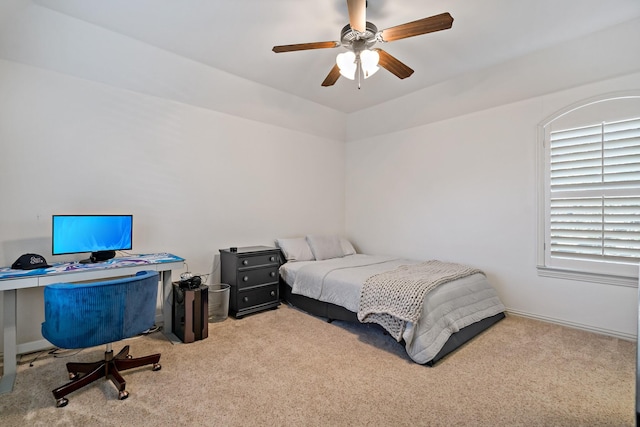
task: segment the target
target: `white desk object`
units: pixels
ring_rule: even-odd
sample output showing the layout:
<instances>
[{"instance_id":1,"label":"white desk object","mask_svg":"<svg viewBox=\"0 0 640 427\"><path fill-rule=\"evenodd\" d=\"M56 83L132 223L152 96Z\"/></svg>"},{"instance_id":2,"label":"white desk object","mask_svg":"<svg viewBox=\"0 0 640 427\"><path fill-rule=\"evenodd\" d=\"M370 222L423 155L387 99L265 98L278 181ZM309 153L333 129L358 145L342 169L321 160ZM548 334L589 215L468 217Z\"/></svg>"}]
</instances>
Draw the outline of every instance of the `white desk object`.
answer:
<instances>
[{"instance_id":1,"label":"white desk object","mask_svg":"<svg viewBox=\"0 0 640 427\"><path fill-rule=\"evenodd\" d=\"M180 341L172 336L172 286L171 271L183 268L184 259L168 253L158 253L115 258L104 262L92 264L68 263L58 263L49 268L30 270L15 270L8 268L0 268L0 290L4 296L3 313L4 331L3 329L4 349L3 374L0 380L0 394L12 392L17 370L17 354L40 350L29 343L21 345L17 345L17 312L16 295L18 289L40 287L55 283L69 283L105 279L122 276L132 275L139 271L151 270L160 272L162 300L161 306L164 331L172 341Z\"/></svg>"}]
</instances>

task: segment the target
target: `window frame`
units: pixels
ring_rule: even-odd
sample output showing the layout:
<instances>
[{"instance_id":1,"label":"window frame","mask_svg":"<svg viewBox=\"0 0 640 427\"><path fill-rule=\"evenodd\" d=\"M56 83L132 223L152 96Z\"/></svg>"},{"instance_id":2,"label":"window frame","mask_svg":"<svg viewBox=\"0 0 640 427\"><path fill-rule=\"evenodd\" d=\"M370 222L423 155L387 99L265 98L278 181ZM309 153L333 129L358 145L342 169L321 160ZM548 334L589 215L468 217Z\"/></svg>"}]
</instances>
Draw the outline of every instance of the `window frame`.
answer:
<instances>
[{"instance_id":1,"label":"window frame","mask_svg":"<svg viewBox=\"0 0 640 427\"><path fill-rule=\"evenodd\" d=\"M638 263L617 263L584 261L576 260L556 262L550 256L550 251L546 251L546 246L550 239L550 210L549 206L551 173L550 168L550 149L548 145L550 141L551 125L556 121L570 114L577 113L581 109L605 102L614 102L622 100L640 101L640 91L628 91L608 94L578 102L554 113L540 123L537 130L537 153L536 164L537 202L538 223L537 242L537 273L541 276L633 287L638 287ZM629 114L640 117L640 110ZM630 118L625 116L617 118L620 120Z\"/></svg>"}]
</instances>

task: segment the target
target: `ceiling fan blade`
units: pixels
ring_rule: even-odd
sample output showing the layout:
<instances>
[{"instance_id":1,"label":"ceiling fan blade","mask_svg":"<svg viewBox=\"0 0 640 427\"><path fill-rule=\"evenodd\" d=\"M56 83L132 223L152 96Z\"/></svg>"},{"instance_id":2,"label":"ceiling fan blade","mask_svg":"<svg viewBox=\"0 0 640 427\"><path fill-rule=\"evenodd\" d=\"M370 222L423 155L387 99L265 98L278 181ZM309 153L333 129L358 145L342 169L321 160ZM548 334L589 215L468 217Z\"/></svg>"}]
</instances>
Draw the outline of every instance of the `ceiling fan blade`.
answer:
<instances>
[{"instance_id":1,"label":"ceiling fan blade","mask_svg":"<svg viewBox=\"0 0 640 427\"><path fill-rule=\"evenodd\" d=\"M337 64L333 66L333 67L325 79L322 83L322 87L326 87L334 85L340 76L340 70Z\"/></svg>"},{"instance_id":2,"label":"ceiling fan blade","mask_svg":"<svg viewBox=\"0 0 640 427\"><path fill-rule=\"evenodd\" d=\"M363 33L366 31L366 0L347 0L348 11L349 15L351 29Z\"/></svg>"},{"instance_id":3,"label":"ceiling fan blade","mask_svg":"<svg viewBox=\"0 0 640 427\"><path fill-rule=\"evenodd\" d=\"M385 51L381 49L376 49L379 55L379 65L392 73L401 79L407 78L415 71Z\"/></svg>"},{"instance_id":4,"label":"ceiling fan blade","mask_svg":"<svg viewBox=\"0 0 640 427\"><path fill-rule=\"evenodd\" d=\"M330 48L334 48L340 46L340 42L334 41L328 41L324 42L320 42L306 43L287 45L274 46L272 50L277 53L305 50L318 49Z\"/></svg>"},{"instance_id":5,"label":"ceiling fan blade","mask_svg":"<svg viewBox=\"0 0 640 427\"><path fill-rule=\"evenodd\" d=\"M441 14L407 23L386 29L381 32L381 36L384 41L389 42L396 40L448 29L452 27L453 19L451 15L447 12Z\"/></svg>"}]
</instances>

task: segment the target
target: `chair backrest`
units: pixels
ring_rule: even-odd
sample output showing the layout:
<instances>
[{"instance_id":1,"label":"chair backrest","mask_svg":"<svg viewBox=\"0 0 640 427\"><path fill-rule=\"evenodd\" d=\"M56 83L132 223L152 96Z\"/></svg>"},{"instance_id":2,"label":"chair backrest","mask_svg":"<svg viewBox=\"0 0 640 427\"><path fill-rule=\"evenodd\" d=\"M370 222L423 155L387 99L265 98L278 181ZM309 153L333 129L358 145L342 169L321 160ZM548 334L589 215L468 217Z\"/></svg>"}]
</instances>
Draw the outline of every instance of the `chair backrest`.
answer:
<instances>
[{"instance_id":1,"label":"chair backrest","mask_svg":"<svg viewBox=\"0 0 640 427\"><path fill-rule=\"evenodd\" d=\"M68 349L89 347L118 341L138 334L153 326L155 318L159 277L156 271L143 271L134 276L112 280L78 284L63 283L50 285L44 288L45 321L42 325L42 335L55 346Z\"/></svg>"}]
</instances>

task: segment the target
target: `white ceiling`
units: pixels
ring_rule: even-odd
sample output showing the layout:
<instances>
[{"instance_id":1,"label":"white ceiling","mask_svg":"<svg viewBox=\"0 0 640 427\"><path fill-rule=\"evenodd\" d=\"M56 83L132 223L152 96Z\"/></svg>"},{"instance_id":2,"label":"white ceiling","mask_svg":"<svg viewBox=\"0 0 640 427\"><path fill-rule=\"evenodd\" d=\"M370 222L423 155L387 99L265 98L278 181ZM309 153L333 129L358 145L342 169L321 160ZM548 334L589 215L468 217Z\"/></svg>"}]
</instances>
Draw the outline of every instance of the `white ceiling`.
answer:
<instances>
[{"instance_id":1,"label":"white ceiling","mask_svg":"<svg viewBox=\"0 0 640 427\"><path fill-rule=\"evenodd\" d=\"M230 73L344 112L354 112L407 94L463 74L479 70L562 42L580 37L640 17L640 0L368 0L367 17L379 30L445 12L450 12L454 19L452 29L397 41L379 46L415 70L411 77L401 80L384 69L363 82L359 91L355 82L341 77L333 87L323 88L321 84L343 48L304 51L275 54L271 50L274 45L339 40L340 31L348 22L346 0L33 0L37 4L88 22Z\"/></svg>"}]
</instances>

